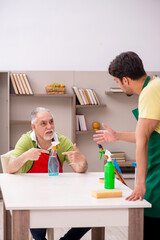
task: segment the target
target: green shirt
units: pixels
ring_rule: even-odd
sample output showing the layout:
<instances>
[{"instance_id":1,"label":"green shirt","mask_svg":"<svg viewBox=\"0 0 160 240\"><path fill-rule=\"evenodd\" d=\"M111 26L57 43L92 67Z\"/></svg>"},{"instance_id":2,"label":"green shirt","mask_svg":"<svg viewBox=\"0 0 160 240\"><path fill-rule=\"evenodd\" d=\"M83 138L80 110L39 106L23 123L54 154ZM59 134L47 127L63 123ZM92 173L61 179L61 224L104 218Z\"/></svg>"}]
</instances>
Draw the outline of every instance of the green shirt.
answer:
<instances>
[{"instance_id":1,"label":"green shirt","mask_svg":"<svg viewBox=\"0 0 160 240\"><path fill-rule=\"evenodd\" d=\"M16 144L14 152L12 155L12 157L17 157L21 155L25 152L32 148L37 148L37 146L36 142L31 139L30 134L33 132L31 131L30 131L25 134L23 134ZM65 162L70 163L70 161L67 155L62 155L62 152L74 151L74 147L72 142L66 137L58 133L56 133L58 137L60 144L60 148L57 148L57 154L61 163L62 169L63 167L64 161L67 161ZM19 171L21 173L26 173L30 170L32 166L34 161L30 160L28 160Z\"/></svg>"}]
</instances>

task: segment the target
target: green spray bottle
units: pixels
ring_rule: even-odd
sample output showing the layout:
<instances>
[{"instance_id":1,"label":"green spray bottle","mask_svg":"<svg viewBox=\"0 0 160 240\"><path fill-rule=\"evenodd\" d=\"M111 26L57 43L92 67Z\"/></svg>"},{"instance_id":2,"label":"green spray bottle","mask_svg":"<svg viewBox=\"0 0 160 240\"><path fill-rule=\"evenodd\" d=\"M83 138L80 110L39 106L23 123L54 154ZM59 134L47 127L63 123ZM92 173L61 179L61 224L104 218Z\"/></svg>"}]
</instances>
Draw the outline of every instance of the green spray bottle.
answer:
<instances>
[{"instance_id":1,"label":"green spray bottle","mask_svg":"<svg viewBox=\"0 0 160 240\"><path fill-rule=\"evenodd\" d=\"M115 167L112 162L111 156L111 152L107 150L106 149L105 155L107 159L107 162L104 167L104 188L107 189L114 189L115 183Z\"/></svg>"}]
</instances>

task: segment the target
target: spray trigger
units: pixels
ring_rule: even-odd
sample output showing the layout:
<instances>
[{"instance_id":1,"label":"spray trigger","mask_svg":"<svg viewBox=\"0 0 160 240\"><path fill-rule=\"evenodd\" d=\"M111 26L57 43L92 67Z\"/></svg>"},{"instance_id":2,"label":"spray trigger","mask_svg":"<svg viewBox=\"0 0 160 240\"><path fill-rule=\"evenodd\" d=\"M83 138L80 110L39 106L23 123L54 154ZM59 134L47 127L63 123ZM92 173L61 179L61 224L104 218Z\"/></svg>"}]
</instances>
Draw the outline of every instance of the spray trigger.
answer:
<instances>
[{"instance_id":1,"label":"spray trigger","mask_svg":"<svg viewBox=\"0 0 160 240\"><path fill-rule=\"evenodd\" d=\"M103 159L102 158L102 156L105 152L105 150L101 150L103 151L99 151L100 155L100 159L99 160Z\"/></svg>"}]
</instances>

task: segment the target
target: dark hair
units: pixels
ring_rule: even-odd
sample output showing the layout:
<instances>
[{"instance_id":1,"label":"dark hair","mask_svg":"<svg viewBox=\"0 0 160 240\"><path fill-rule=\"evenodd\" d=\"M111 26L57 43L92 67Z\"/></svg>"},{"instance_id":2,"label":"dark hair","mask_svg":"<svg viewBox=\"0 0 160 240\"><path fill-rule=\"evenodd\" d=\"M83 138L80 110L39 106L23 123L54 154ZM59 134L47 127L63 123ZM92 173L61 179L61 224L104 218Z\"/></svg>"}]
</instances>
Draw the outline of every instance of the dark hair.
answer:
<instances>
[{"instance_id":1,"label":"dark hair","mask_svg":"<svg viewBox=\"0 0 160 240\"><path fill-rule=\"evenodd\" d=\"M123 76L124 77L128 77L132 79L132 80L136 80L145 75L146 75L146 73L144 69L142 61L136 53L129 51L128 52L124 52L117 56L116 57L110 64L108 70L111 75L120 79L122 83Z\"/></svg>"}]
</instances>

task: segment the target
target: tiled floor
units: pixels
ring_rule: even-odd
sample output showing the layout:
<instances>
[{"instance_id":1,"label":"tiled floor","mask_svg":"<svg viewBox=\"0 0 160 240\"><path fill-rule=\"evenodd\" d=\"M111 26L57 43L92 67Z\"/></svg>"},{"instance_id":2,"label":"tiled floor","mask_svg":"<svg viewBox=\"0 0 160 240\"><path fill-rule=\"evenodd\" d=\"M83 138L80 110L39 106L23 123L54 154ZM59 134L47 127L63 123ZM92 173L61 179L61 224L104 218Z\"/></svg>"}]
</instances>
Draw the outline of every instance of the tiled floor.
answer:
<instances>
[{"instance_id":1,"label":"tiled floor","mask_svg":"<svg viewBox=\"0 0 160 240\"><path fill-rule=\"evenodd\" d=\"M108 240L127 240L128 236L128 231L127 227L110 227L106 227L105 232L105 239ZM59 238L63 236L69 229L70 228L58 228L54 229L54 240L59 240ZM3 220L0 216L0 240L3 240L3 233L2 228L3 224ZM91 231L90 231L81 239L84 240L91 240ZM2 206L2 202L0 200L0 213L1 215L3 210Z\"/></svg>"}]
</instances>

